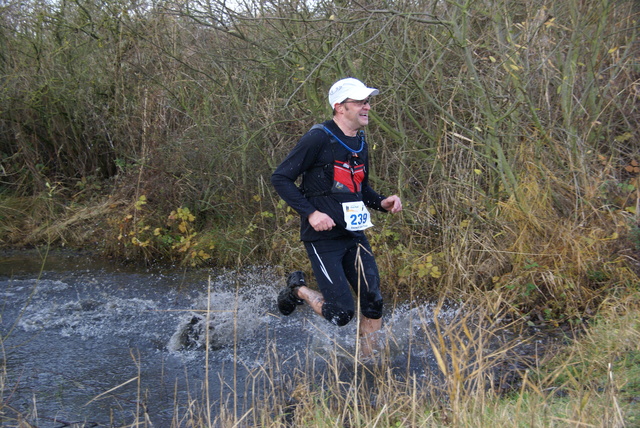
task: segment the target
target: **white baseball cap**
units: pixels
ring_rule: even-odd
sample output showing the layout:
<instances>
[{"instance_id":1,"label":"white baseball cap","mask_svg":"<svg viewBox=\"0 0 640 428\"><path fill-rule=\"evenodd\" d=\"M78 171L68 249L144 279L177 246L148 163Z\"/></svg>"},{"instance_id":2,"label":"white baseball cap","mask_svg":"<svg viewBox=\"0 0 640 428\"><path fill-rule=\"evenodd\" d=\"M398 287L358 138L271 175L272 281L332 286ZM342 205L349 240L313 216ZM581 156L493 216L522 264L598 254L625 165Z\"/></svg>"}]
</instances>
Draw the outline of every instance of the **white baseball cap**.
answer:
<instances>
[{"instance_id":1,"label":"white baseball cap","mask_svg":"<svg viewBox=\"0 0 640 428\"><path fill-rule=\"evenodd\" d=\"M353 78L346 78L340 80L333 84L328 94L329 96L329 101L331 108L334 108L335 104L343 102L347 99L362 100L370 96L379 94L379 90L374 88L368 88L364 83L357 79Z\"/></svg>"}]
</instances>

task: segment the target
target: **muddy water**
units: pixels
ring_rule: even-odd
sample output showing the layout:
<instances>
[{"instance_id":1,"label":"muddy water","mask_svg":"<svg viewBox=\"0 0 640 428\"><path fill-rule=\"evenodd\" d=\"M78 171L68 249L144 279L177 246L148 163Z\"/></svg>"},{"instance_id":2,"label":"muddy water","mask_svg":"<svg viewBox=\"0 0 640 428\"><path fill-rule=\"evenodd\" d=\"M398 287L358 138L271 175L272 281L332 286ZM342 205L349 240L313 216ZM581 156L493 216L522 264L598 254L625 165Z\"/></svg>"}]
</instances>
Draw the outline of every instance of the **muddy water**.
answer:
<instances>
[{"instance_id":1,"label":"muddy water","mask_svg":"<svg viewBox=\"0 0 640 428\"><path fill-rule=\"evenodd\" d=\"M355 323L342 328L333 326L313 314L309 308L301 307L288 317L279 316L274 300L285 281L270 267L248 267L240 271L227 271L131 268L76 253L57 253L44 256L34 251L4 254L0 258L0 284L2 349L6 378L1 386L3 403L0 419L3 426L16 426L20 417L39 427L82 426L123 426L145 421L161 427L176 426L193 402L204 402L205 386L214 416L222 408L241 413L254 404L257 384L279 385L297 370L322 370L323 364L341 359L348 362L354 351ZM391 364L398 375L427 380L439 370L423 332L434 317L432 306L401 302L385 314L385 334L392 339L387 349ZM438 317L445 324L459 316L456 308L439 311Z\"/></svg>"}]
</instances>

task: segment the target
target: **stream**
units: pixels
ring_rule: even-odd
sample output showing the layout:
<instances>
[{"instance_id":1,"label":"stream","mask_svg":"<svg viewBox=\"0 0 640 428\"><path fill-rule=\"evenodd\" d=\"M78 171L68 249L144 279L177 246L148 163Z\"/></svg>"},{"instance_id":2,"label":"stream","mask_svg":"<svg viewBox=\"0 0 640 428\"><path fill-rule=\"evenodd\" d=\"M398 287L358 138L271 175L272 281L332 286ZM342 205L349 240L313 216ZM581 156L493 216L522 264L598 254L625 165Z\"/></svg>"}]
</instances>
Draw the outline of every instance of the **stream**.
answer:
<instances>
[{"instance_id":1,"label":"stream","mask_svg":"<svg viewBox=\"0 0 640 428\"><path fill-rule=\"evenodd\" d=\"M205 390L215 412L223 408L241 412L251 407L256 399L256 373L268 373L268 383L283 383L296 370L309 370L310 365L321 373L323 364L342 358L347 362L354 352L355 322L339 329L317 316L305 305L288 317L279 315L275 302L278 291L284 286L284 279L271 267L247 267L241 271L200 269L194 270L131 267L73 252L55 252L44 257L35 250L5 253L0 258L0 277L2 349L5 374L2 384L2 426L17 426L21 418L38 427L89 426L127 426L142 421L158 427L176 426L193 401L202 401ZM394 337L389 359L400 375L426 380L438 371L438 365L419 325L433 321L433 305L419 304L397 303L385 313L385 330ZM453 307L438 312L438 317L446 322L458 316L458 309ZM275 365L279 370L264 369Z\"/></svg>"}]
</instances>

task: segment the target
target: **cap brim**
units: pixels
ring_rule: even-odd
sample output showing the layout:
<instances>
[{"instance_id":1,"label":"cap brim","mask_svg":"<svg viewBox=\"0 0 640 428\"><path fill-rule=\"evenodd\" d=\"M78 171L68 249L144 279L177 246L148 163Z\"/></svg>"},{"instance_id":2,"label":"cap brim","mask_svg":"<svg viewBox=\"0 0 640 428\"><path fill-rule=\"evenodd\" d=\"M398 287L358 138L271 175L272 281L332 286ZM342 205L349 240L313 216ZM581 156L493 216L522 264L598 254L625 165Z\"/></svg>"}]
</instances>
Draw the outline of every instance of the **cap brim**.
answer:
<instances>
[{"instance_id":1,"label":"cap brim","mask_svg":"<svg viewBox=\"0 0 640 428\"><path fill-rule=\"evenodd\" d=\"M374 96L379 94L379 90L374 88L363 88L362 90L358 91L358 94L353 95L349 94L351 95L348 98L359 101L365 99L370 96Z\"/></svg>"}]
</instances>

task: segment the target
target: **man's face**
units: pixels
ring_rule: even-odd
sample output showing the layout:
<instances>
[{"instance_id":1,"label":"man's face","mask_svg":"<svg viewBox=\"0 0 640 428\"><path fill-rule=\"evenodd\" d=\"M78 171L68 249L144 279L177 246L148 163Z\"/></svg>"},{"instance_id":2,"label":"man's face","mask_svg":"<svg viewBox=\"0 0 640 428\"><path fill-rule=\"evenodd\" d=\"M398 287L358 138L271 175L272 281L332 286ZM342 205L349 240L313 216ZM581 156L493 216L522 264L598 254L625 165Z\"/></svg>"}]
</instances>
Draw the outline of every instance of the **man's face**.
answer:
<instances>
[{"instance_id":1,"label":"man's face","mask_svg":"<svg viewBox=\"0 0 640 428\"><path fill-rule=\"evenodd\" d=\"M348 99L341 103L343 107L344 117L351 125L355 129L361 128L367 125L369 120L368 114L371 107L369 97L364 100L354 100Z\"/></svg>"}]
</instances>

